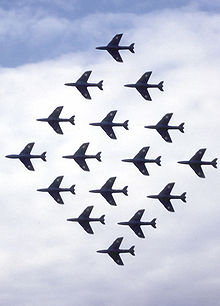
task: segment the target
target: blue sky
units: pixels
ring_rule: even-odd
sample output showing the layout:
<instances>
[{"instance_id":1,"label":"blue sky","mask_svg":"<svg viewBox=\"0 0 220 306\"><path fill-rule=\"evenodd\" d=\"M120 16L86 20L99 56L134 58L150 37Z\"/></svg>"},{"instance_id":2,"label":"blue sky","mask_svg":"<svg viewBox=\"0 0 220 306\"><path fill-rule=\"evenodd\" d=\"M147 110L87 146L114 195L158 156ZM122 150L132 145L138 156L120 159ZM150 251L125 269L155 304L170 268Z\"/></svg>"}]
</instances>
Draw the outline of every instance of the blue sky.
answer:
<instances>
[{"instance_id":1,"label":"blue sky","mask_svg":"<svg viewBox=\"0 0 220 306\"><path fill-rule=\"evenodd\" d=\"M0 20L1 61L0 76L0 96L1 104L0 139L1 153L0 162L2 186L1 190L0 241L0 304L7 306L109 305L172 306L219 305L219 259L219 170L208 166L204 168L206 179L199 179L189 167L177 164L178 160L189 159L199 148L208 148L203 159L211 160L219 156L220 149L219 132L220 27L219 6L217 2L199 1L146 1L118 1L71 1L67 4L62 1L38 1L37 7L34 1L1 1ZM174 200L175 213L168 213L159 202L147 198L146 195L157 193L169 182L175 182L174 194L187 193L187 204ZM149 159L161 155L162 166L149 165L150 177L143 177L134 166L121 162L121 159L133 157L143 146L150 146ZM175 125L185 121L185 134L171 130L172 144L165 143L155 131L144 129L145 125L155 124L168 112L174 112L171 123ZM144 72L152 70L151 83L164 81L164 92L151 89L152 102L144 101L137 91L122 86L136 81ZM136 257L122 254L125 267L119 267L107 255L97 254L96 250L107 247L119 236L124 236L123 247L135 245ZM6 159L5 155L20 152L26 144L35 141L33 153L47 152L47 162L33 161L35 172L30 172L18 161ZM121 52L124 64L116 63L108 53L94 49L106 43L117 33L123 33L121 44L135 43L135 53ZM157 219L157 229L143 228L146 239L139 239L129 228L117 226L117 222L128 220L139 209L145 209L144 220ZM73 154L83 142L90 142L89 153L102 152L102 162L89 161L90 172L83 172L74 161L62 159L63 155ZM92 70L91 82L104 80L104 91L91 87L92 101L85 100L75 88L65 87L64 83L74 81L86 70ZM110 110L118 110L115 121L122 122L129 119L129 132L120 127L115 131L118 139L114 141L107 137L101 129L90 126L90 122L100 121ZM77 217L88 205L94 205L93 217L106 215L106 225L96 224L92 225L95 235L88 235L79 225L66 222L66 218ZM36 189L46 187L59 175L64 175L63 186L68 187L76 183L76 195L63 194L64 206L58 205L49 195L40 193ZM110 176L117 176L115 187L119 188L128 185L128 197L119 194L115 196L117 207L111 207L101 196L87 192L102 186ZM63 123L64 135L56 135L49 125L36 121L37 118L46 117L57 107L63 105L62 118L75 116L76 126Z\"/></svg>"}]
</instances>

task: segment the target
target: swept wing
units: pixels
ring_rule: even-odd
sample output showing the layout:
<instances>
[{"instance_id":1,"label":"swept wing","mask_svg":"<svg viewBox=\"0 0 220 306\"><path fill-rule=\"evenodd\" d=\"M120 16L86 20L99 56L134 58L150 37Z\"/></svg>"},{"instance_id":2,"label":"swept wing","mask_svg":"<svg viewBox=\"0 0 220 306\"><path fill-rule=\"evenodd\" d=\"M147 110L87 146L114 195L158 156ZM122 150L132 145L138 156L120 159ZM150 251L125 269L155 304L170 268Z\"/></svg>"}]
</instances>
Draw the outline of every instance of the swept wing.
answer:
<instances>
[{"instance_id":1,"label":"swept wing","mask_svg":"<svg viewBox=\"0 0 220 306\"><path fill-rule=\"evenodd\" d=\"M172 140L169 134L167 129L161 128L157 128L157 131L166 142L172 143Z\"/></svg>"},{"instance_id":2,"label":"swept wing","mask_svg":"<svg viewBox=\"0 0 220 306\"><path fill-rule=\"evenodd\" d=\"M109 47L114 46L118 46L123 34L116 34L113 38L108 44L108 46L111 46Z\"/></svg>"},{"instance_id":3,"label":"swept wing","mask_svg":"<svg viewBox=\"0 0 220 306\"><path fill-rule=\"evenodd\" d=\"M86 99L91 99L91 97L88 90L86 86L80 85L81 86L76 86L76 87L80 92Z\"/></svg>"},{"instance_id":4,"label":"swept wing","mask_svg":"<svg viewBox=\"0 0 220 306\"><path fill-rule=\"evenodd\" d=\"M201 165L197 164L190 164L190 166L199 177L205 178L205 175L201 167Z\"/></svg>"},{"instance_id":5,"label":"swept wing","mask_svg":"<svg viewBox=\"0 0 220 306\"><path fill-rule=\"evenodd\" d=\"M114 50L110 49L111 50L107 50L114 59L118 62L123 62L123 61L120 54L118 50Z\"/></svg>"},{"instance_id":6,"label":"swept wing","mask_svg":"<svg viewBox=\"0 0 220 306\"><path fill-rule=\"evenodd\" d=\"M58 191L49 191L49 193L57 203L61 204L65 204L64 203Z\"/></svg>"},{"instance_id":7,"label":"swept wing","mask_svg":"<svg viewBox=\"0 0 220 306\"><path fill-rule=\"evenodd\" d=\"M21 155L26 154L30 154L34 145L34 141L33 143L30 143L26 145L24 149L20 152Z\"/></svg>"},{"instance_id":8,"label":"swept wing","mask_svg":"<svg viewBox=\"0 0 220 306\"><path fill-rule=\"evenodd\" d=\"M83 73L83 75L78 79L76 83L79 82L79 83L82 82L87 82L90 76L92 71L85 71L87 72Z\"/></svg>"},{"instance_id":9,"label":"swept wing","mask_svg":"<svg viewBox=\"0 0 220 306\"><path fill-rule=\"evenodd\" d=\"M147 89L145 88L136 88L138 91L142 96L145 100L152 101L151 97Z\"/></svg>"}]
</instances>

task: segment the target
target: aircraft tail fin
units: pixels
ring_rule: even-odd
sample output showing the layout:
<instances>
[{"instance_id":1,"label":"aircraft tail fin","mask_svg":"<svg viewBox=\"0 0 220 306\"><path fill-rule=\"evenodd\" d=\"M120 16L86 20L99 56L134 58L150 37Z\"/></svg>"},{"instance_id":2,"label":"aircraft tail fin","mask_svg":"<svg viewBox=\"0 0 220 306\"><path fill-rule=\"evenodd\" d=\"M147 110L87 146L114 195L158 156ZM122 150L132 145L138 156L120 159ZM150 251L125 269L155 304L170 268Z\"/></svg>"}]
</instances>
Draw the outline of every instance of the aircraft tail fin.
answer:
<instances>
[{"instance_id":1,"label":"aircraft tail fin","mask_svg":"<svg viewBox=\"0 0 220 306\"><path fill-rule=\"evenodd\" d=\"M70 192L73 194L75 194L75 185L72 185L70 188Z\"/></svg>"},{"instance_id":2,"label":"aircraft tail fin","mask_svg":"<svg viewBox=\"0 0 220 306\"><path fill-rule=\"evenodd\" d=\"M183 134L184 132L184 123L181 123L178 128L179 128L179 129Z\"/></svg>"},{"instance_id":3,"label":"aircraft tail fin","mask_svg":"<svg viewBox=\"0 0 220 306\"><path fill-rule=\"evenodd\" d=\"M105 215L102 215L100 218L100 222L103 224L105 224L105 219L104 221Z\"/></svg>"},{"instance_id":4,"label":"aircraft tail fin","mask_svg":"<svg viewBox=\"0 0 220 306\"><path fill-rule=\"evenodd\" d=\"M41 159L46 162L46 152L43 152L41 155Z\"/></svg>"},{"instance_id":5,"label":"aircraft tail fin","mask_svg":"<svg viewBox=\"0 0 220 306\"><path fill-rule=\"evenodd\" d=\"M127 196L128 196L128 191L127 190L128 186L125 186L122 190L123 193Z\"/></svg>"},{"instance_id":6,"label":"aircraft tail fin","mask_svg":"<svg viewBox=\"0 0 220 306\"><path fill-rule=\"evenodd\" d=\"M134 43L133 43L129 46L129 50L133 53L135 53L134 50Z\"/></svg>"},{"instance_id":7,"label":"aircraft tail fin","mask_svg":"<svg viewBox=\"0 0 220 306\"><path fill-rule=\"evenodd\" d=\"M98 152L96 155L96 159L101 162L101 152Z\"/></svg>"},{"instance_id":8,"label":"aircraft tail fin","mask_svg":"<svg viewBox=\"0 0 220 306\"><path fill-rule=\"evenodd\" d=\"M152 220L150 225L155 228L156 228L156 218L155 218Z\"/></svg>"},{"instance_id":9,"label":"aircraft tail fin","mask_svg":"<svg viewBox=\"0 0 220 306\"><path fill-rule=\"evenodd\" d=\"M101 80L97 85L100 90L103 90L103 80Z\"/></svg>"},{"instance_id":10,"label":"aircraft tail fin","mask_svg":"<svg viewBox=\"0 0 220 306\"><path fill-rule=\"evenodd\" d=\"M130 120L126 120L123 124L123 126L127 131L128 129L128 121Z\"/></svg>"},{"instance_id":11,"label":"aircraft tail fin","mask_svg":"<svg viewBox=\"0 0 220 306\"><path fill-rule=\"evenodd\" d=\"M184 202L186 202L186 192L184 192L181 196L181 200Z\"/></svg>"},{"instance_id":12,"label":"aircraft tail fin","mask_svg":"<svg viewBox=\"0 0 220 306\"><path fill-rule=\"evenodd\" d=\"M134 256L135 256L135 251L134 250L135 246L133 246L129 249L129 253Z\"/></svg>"},{"instance_id":13,"label":"aircraft tail fin","mask_svg":"<svg viewBox=\"0 0 220 306\"><path fill-rule=\"evenodd\" d=\"M161 156L160 156L156 158L155 161L158 166L161 166Z\"/></svg>"},{"instance_id":14,"label":"aircraft tail fin","mask_svg":"<svg viewBox=\"0 0 220 306\"><path fill-rule=\"evenodd\" d=\"M69 122L73 125L75 125L75 115L73 115L69 120Z\"/></svg>"},{"instance_id":15,"label":"aircraft tail fin","mask_svg":"<svg viewBox=\"0 0 220 306\"><path fill-rule=\"evenodd\" d=\"M163 90L163 83L165 82L161 81L158 85L158 87L162 92Z\"/></svg>"},{"instance_id":16,"label":"aircraft tail fin","mask_svg":"<svg viewBox=\"0 0 220 306\"><path fill-rule=\"evenodd\" d=\"M217 168L217 158L215 158L212 162L212 166L215 168Z\"/></svg>"}]
</instances>

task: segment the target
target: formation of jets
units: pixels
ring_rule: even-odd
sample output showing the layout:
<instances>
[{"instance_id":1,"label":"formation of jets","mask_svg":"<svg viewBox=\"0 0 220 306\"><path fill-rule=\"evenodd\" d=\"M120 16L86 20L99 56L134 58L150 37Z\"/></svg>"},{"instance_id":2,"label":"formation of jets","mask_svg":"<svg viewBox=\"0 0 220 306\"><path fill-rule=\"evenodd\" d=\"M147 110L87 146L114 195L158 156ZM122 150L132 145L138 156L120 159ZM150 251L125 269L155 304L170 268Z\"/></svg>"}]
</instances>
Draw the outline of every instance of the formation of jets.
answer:
<instances>
[{"instance_id":1,"label":"formation of jets","mask_svg":"<svg viewBox=\"0 0 220 306\"><path fill-rule=\"evenodd\" d=\"M161 167L161 155L154 159L147 159L146 156L149 150L150 146L145 146L132 158L123 159L122 162L133 163L138 169L143 176L150 176L145 164L156 164ZM173 113L168 113L155 125L147 125L143 128L155 129L167 143L173 143L168 130L178 130L184 134L184 123L177 125L169 125ZM150 101L152 100L149 91L152 88L157 88L163 92L163 80L156 84L150 84L149 80L153 71L146 71L136 83L132 84L125 84L124 87L136 88L144 99ZM155 195L148 195L147 197L153 199L158 199L167 211L175 212L170 200L178 199L186 203L186 191L179 195L175 195L171 194L173 188L176 183L173 182L166 185L162 191ZM86 154L90 142L82 144L73 155L64 155L63 158L68 159L73 159L83 171L90 171L86 159L95 159L101 163L101 152L92 155ZM118 222L118 225L128 225L139 238L146 238L140 226L148 225L156 229L156 217L149 221L141 221L145 210L140 208L129 221ZM117 177L110 177L100 189L89 190L90 193L100 193L108 203L113 206L117 205L113 196L114 193L121 193L128 196L128 185L121 189L113 189L113 185ZM104 119L100 122L88 123L92 126L100 126L111 139L117 139L113 128L118 127L123 127L128 131L128 119L121 123L112 122L118 110L113 110L108 113ZM31 154L35 142L31 142L18 154L14 154L6 155L7 158L15 159L19 159L29 171L35 171L30 159L41 159L46 162L46 151L39 155ZM202 165L211 165L217 169L217 157L210 161L203 161L202 159L206 149L200 149L192 158L186 161L178 161L179 164L188 164L200 178L205 178ZM118 62L123 62L119 50L128 50L134 53L134 43L124 46L119 45L122 35L117 33L113 38L106 46L100 46L95 49L108 51L113 58ZM87 99L92 99L87 87L97 87L103 91L103 79L97 83L91 83L87 81L93 71L85 71L82 75L76 82L66 83L63 85L75 87L79 90L83 97ZM75 184L68 188L61 188L60 186L64 176L59 176L46 188L41 188L36 190L40 192L46 192L59 204L64 204L63 200L60 195L61 192L69 192L75 195ZM105 214L98 218L91 218L90 215L94 206L88 206L78 217L68 218L67 221L74 222L78 222L88 234L95 234L89 222L99 222L104 225L105 223ZM69 122L75 126L75 114L69 118L59 118L64 106L57 106L54 110L47 118L36 119L37 121L46 122L51 126L56 133L62 135L63 132L60 126L60 122ZM120 255L122 253L129 253L134 256L134 246L127 249L121 249L120 246L124 237L118 237L107 249L99 250L96 252L107 254L119 265L124 265Z\"/></svg>"}]
</instances>

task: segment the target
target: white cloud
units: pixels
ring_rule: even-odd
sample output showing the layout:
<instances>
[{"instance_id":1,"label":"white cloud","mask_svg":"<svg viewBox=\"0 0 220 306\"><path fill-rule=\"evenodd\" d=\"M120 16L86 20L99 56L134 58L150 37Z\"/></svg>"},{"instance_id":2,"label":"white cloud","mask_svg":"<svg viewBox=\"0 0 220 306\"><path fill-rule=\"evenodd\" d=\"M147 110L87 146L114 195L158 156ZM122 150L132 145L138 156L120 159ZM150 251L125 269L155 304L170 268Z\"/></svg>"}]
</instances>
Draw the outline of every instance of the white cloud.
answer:
<instances>
[{"instance_id":1,"label":"white cloud","mask_svg":"<svg viewBox=\"0 0 220 306\"><path fill-rule=\"evenodd\" d=\"M73 303L80 305L90 304L121 305L147 305L198 305L218 304L219 273L218 220L219 211L218 198L219 171L211 167L204 167L206 179L199 179L189 167L178 165L176 161L189 158L201 147L208 147L204 159L209 160L219 156L220 148L217 132L219 128L219 95L218 84L220 63L218 58L220 43L217 27L220 17L203 13L177 10L140 15L96 15L94 27L94 16L84 20L82 31L85 36L92 33L95 43L106 43L113 33L109 27L115 19L123 21L123 43L135 42L136 54L122 52L123 64L115 63L108 54L93 50L80 53L71 53L55 60L45 61L12 69L2 69L0 76L1 114L1 171L2 175L1 242L1 282L5 284L0 291L5 305L17 304L22 305L69 305ZM143 177L134 166L122 163L121 159L134 156L141 147L150 144L149 157L162 156L162 168L155 165L149 166L150 177ZM153 70L151 81L155 83L164 80L164 93L156 90L151 91L153 102L145 102L136 90L124 88L123 84L135 81L147 70ZM147 239L138 239L129 228L117 226L116 222L128 220L140 208L146 208L145 221L157 217L158 229L143 228ZM5 159L4 155L18 152L30 141L35 141L33 152L40 153L47 150L48 162L34 160L35 173L28 172L19 161ZM166 211L157 200L146 199L147 195L159 192L167 183L176 181L173 193L178 194L187 191L187 203L173 201L176 212L172 214ZM87 69L92 69L91 81L95 82L104 79L104 92L91 88L92 101L85 100L75 88L66 88L63 83L76 79ZM171 124L178 124L185 121L185 134L171 130L172 144L165 143L155 131L144 129L144 125L157 123L166 112L174 112ZM96 235L88 236L79 225L66 222L66 218L79 215L87 205L94 205L93 216L106 215L106 225L92 224ZM88 162L91 172L84 173L74 161L62 159L61 155L72 154L83 142L90 142L89 153L102 151L102 164L92 160ZM116 237L125 236L122 247L136 246L136 258L122 253L125 267L119 267L106 255L96 254L97 249L108 247ZM91 189L101 187L110 176L117 176L115 187L121 188L128 184L128 198L121 194L115 196L118 207L110 207L101 196L88 193ZM57 205L49 195L38 193L35 189L48 186L57 175L65 175L61 186L68 187L76 183L76 195L63 194L64 206ZM122 128L115 128L117 141L110 140L100 128L89 126L90 122L100 121L112 109L119 110L114 120L120 123L129 118L129 132ZM62 117L76 116L76 125L62 124L64 136L56 135L49 125L34 120L48 115L59 105L64 105ZM94 38L94 31L101 28L102 34L98 39ZM126 32L125 21L132 24ZM53 23L59 25L59 20Z\"/></svg>"}]
</instances>

